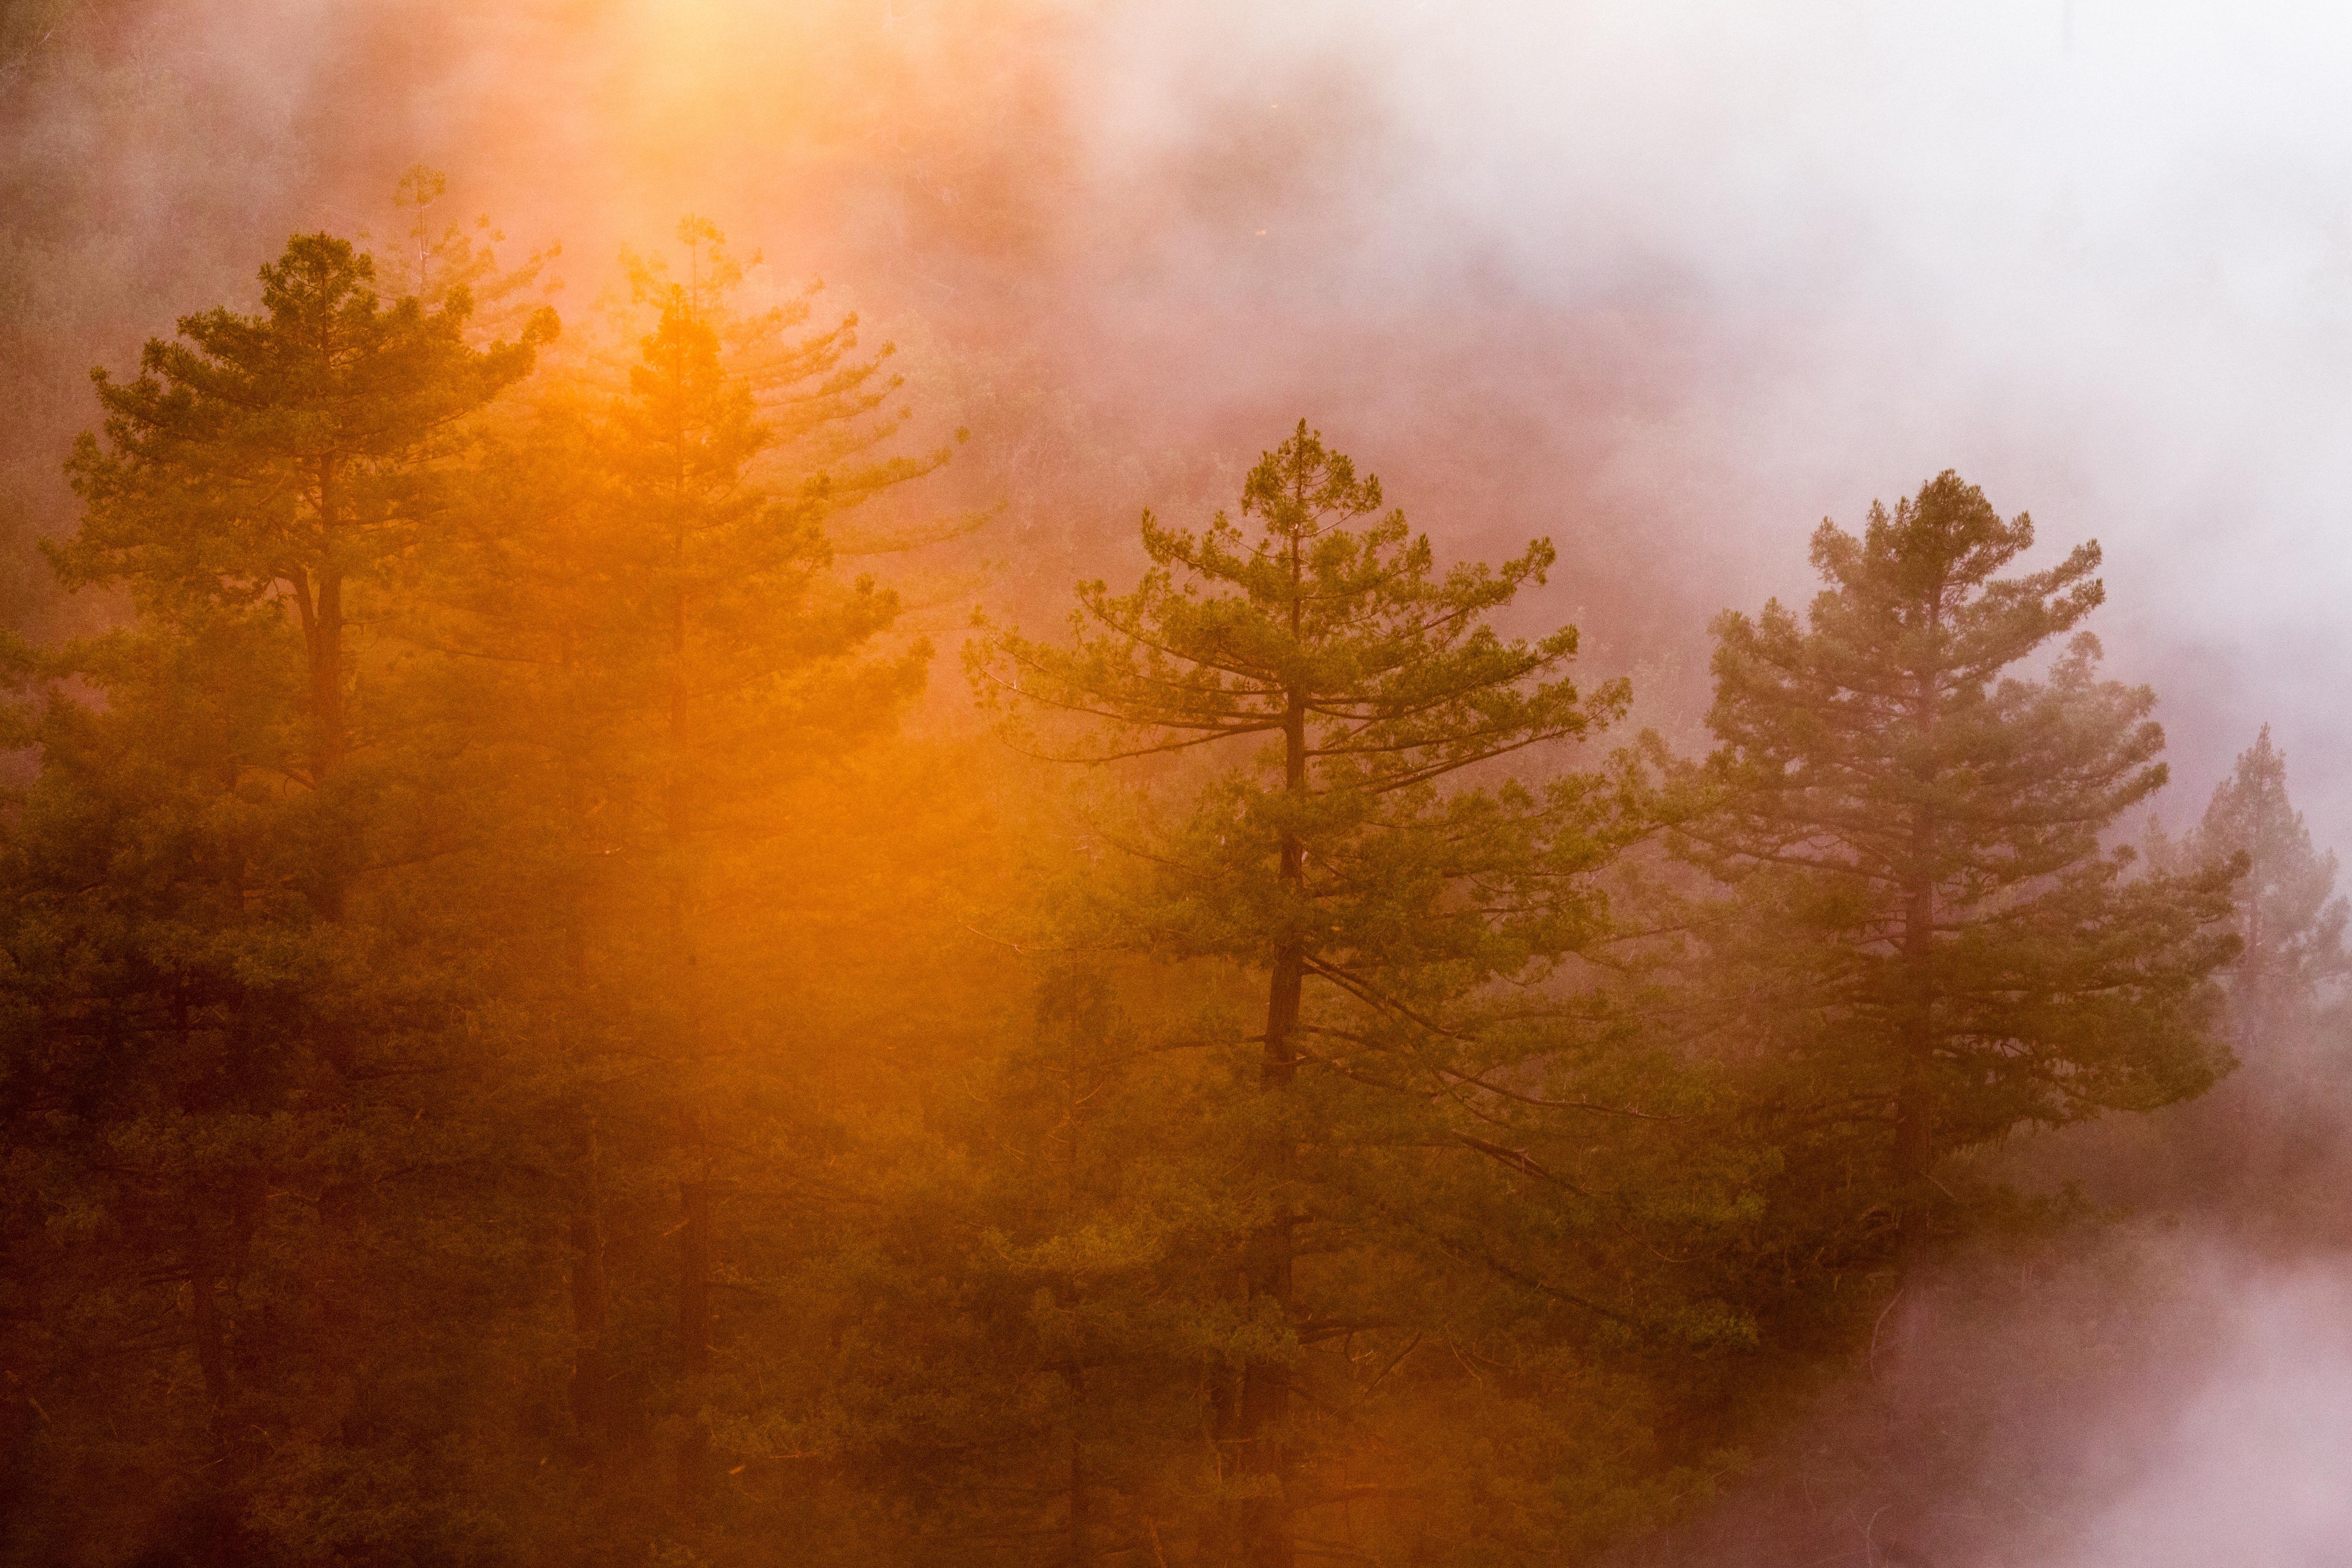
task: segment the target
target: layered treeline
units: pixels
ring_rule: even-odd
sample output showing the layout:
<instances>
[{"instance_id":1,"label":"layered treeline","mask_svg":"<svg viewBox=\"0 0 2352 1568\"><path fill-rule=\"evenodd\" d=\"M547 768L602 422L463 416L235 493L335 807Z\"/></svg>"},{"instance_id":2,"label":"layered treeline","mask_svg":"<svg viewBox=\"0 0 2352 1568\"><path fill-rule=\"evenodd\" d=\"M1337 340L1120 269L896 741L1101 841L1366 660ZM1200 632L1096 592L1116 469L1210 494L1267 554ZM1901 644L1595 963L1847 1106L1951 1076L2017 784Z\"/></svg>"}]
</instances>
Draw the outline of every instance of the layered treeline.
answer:
<instances>
[{"instance_id":1,"label":"layered treeline","mask_svg":"<svg viewBox=\"0 0 2352 1568\"><path fill-rule=\"evenodd\" d=\"M643 263L600 331L527 308L531 281L452 240L377 258L309 235L262 270L261 312L196 315L97 392L103 421L70 458L83 520L49 555L65 583L119 596L119 629L55 647L10 646L10 741L35 760L5 813L0 1457L8 1558L27 1563L1457 1563L1575 1561L1705 1498L1798 1371L1853 1346L1930 1249L2023 1212L1972 1156L2011 1132L2193 1097L2229 1068L2221 977L2244 940L2252 1020L2293 1006L2336 948L2326 865L2232 903L2240 878L2292 838L2264 747L2205 828L2137 858L2110 831L2164 782L2151 694L2098 674L2096 547L2023 572L2033 530L1948 473L1853 534L1822 526L1815 603L1717 622L1711 756L1624 737L1625 683L1579 674L1573 629L1515 637L1554 556L1543 539L1499 567L1449 563L1304 423L1248 473L1234 510L1191 529L1144 517L1140 580L1082 585L1066 636L976 625L964 661L988 725L905 725L931 660L891 590L835 560L837 520L950 459L901 451L898 383L811 295L750 311L715 229L687 224L681 277Z\"/></svg>"}]
</instances>

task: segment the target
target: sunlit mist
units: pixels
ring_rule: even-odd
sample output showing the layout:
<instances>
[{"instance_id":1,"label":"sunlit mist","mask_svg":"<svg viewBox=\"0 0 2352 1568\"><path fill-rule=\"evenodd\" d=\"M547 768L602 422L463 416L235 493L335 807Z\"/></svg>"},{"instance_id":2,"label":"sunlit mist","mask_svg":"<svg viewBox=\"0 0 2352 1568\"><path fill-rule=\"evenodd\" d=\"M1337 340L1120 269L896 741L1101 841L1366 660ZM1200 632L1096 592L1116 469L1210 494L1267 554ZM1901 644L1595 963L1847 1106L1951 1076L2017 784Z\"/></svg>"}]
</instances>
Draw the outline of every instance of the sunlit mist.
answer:
<instances>
[{"instance_id":1,"label":"sunlit mist","mask_svg":"<svg viewBox=\"0 0 2352 1568\"><path fill-rule=\"evenodd\" d=\"M2343 1476L2352 1378L2352 966L2335 846L2352 841L2352 17L2307 5L2016 0L1938 11L1855 4L1150 0L22 0L0 11L0 1560L45 1564L415 1563L1208 1568L1552 1563L2091 1567L2352 1559Z\"/></svg>"}]
</instances>

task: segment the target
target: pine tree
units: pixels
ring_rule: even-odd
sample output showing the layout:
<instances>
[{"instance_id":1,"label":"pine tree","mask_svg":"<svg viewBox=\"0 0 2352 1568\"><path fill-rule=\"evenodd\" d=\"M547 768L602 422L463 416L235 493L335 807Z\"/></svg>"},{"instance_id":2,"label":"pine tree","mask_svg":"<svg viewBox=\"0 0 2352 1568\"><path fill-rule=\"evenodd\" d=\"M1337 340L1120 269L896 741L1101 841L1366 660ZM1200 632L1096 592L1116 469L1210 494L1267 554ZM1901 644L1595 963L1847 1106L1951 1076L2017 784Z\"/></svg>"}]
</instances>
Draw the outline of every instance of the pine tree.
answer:
<instances>
[{"instance_id":1,"label":"pine tree","mask_svg":"<svg viewBox=\"0 0 2352 1568\"><path fill-rule=\"evenodd\" d=\"M426 1449L452 1458L465 1447L445 1406L393 1395L403 1380L464 1375L462 1295L478 1290L493 1201L476 1225L439 1230L435 1218L473 1178L484 1063L451 1028L461 970L400 885L417 841L383 831L408 814L388 782L418 770L411 714L362 683L350 629L382 615L393 567L445 517L467 417L531 366L532 344L467 349L462 295L435 311L374 298L368 261L331 235L305 235L262 272L265 315L215 310L182 322L184 342L150 342L135 382L97 377L107 425L77 445L70 470L87 506L80 532L50 552L66 582L128 588L132 623L49 653L11 649L14 669L42 689L24 736L41 760L7 834L10 1136L44 1152L43 1207L91 1217L64 1246L22 1235L73 1333L58 1353L121 1358L128 1389L148 1377L166 1392L144 1412L161 1470L192 1478L173 1500L223 1542L261 1520L284 1550L366 1552L386 1520L372 1500ZM401 1528L457 1552L470 1524L428 1505ZM429 1250L439 1267L388 1268Z\"/></svg>"},{"instance_id":2,"label":"pine tree","mask_svg":"<svg viewBox=\"0 0 2352 1568\"><path fill-rule=\"evenodd\" d=\"M2309 1009L2322 982L2345 973L2348 962L2342 941L2352 906L2335 894L2336 855L2315 852L2307 828L2287 797L2285 757L2274 747L2266 724L2252 747L2238 757L2232 775L2217 786L2201 821L2171 857L2183 866L2245 858L2249 869L2238 890L2238 911L2231 923L2244 946L2228 972L2237 1046L2248 1058L2271 1046Z\"/></svg>"},{"instance_id":3,"label":"pine tree","mask_svg":"<svg viewBox=\"0 0 2352 1568\"><path fill-rule=\"evenodd\" d=\"M393 206L407 214L400 232L383 238L373 255L389 285L399 297L414 297L428 309L439 309L461 291L468 302L468 334L504 337L509 329L525 330L539 307L530 303L530 295L553 296L563 285L549 269L562 254L561 244L551 244L530 254L514 268L500 267L497 248L507 237L486 214L478 216L470 229L446 220L436 234L434 210L447 195L447 178L442 171L420 162L404 171L394 189Z\"/></svg>"},{"instance_id":4,"label":"pine tree","mask_svg":"<svg viewBox=\"0 0 2352 1568\"><path fill-rule=\"evenodd\" d=\"M304 700L273 756L262 759L311 795L320 825L305 891L323 915L337 916L358 856L345 766L354 750L384 739L352 706L349 631L362 610L352 601L447 513L451 486L447 463L460 422L530 370L535 344L556 330L552 312L541 311L518 342L474 351L462 340L472 301L461 288L429 312L412 297L384 307L370 287L374 265L344 240L322 234L292 237L283 256L261 269L263 316L245 316L222 308L181 320L182 341L150 340L136 380L117 384L102 369L92 373L107 416L102 434L79 437L68 467L86 510L78 534L48 553L67 586L127 584L142 616L157 624L225 614L291 621L299 630Z\"/></svg>"},{"instance_id":5,"label":"pine tree","mask_svg":"<svg viewBox=\"0 0 2352 1568\"><path fill-rule=\"evenodd\" d=\"M888 735L922 685L929 650L918 638L887 646L900 601L869 577L838 575L828 524L868 497L937 468L943 452L907 460L875 452L895 431L879 354L858 358L854 319L810 329L808 299L748 316L732 308L740 272L713 225L691 217L680 225L689 278L634 261L642 319L624 392L589 372L550 396L500 444L448 549L428 566L415 637L450 657L469 743L505 760L508 870L536 899L510 928L518 975L537 971L564 977L541 998L553 1063L546 1085L569 1146L561 1155L572 1248L573 1412L582 1440L619 1465L657 1416L674 1436L671 1508L691 1521L707 1478L708 1412L749 1420L732 1396L757 1382L722 1354L721 1255L743 1257L767 1210L751 1205L731 1241L722 1223L726 1197L777 1179L761 1162L800 1137L821 1142L833 1113L798 1087L817 1067L797 1052L814 1024L793 1005L815 948L779 911L824 879L835 849L793 825L857 765L859 751ZM656 1354L621 1325L646 1309L648 1281L613 1266L614 1249L654 1203L668 1207L665 1345Z\"/></svg>"},{"instance_id":6,"label":"pine tree","mask_svg":"<svg viewBox=\"0 0 2352 1568\"><path fill-rule=\"evenodd\" d=\"M652 280L627 389L541 385L489 423L471 416L530 361L530 347L467 349L463 291L383 307L367 296L368 258L313 235L265 274L270 316L191 318L189 345L151 345L147 375L107 393L110 427L75 459L90 513L57 560L76 580L131 587L135 623L52 654L11 648L10 669L50 698L11 719L45 761L6 837L6 1114L13 1169L36 1176L0 1239L44 1311L77 1326L24 1362L85 1453L108 1415L136 1416L143 1466L189 1481L158 1504L221 1556L482 1558L534 1526L602 1555L612 1526L695 1537L713 1425L751 1442L817 1397L824 1347L782 1297L843 1312L840 1213L871 1216L906 1142L888 1114L864 1131L855 1112L884 1096L885 1061L928 1050L957 1004L919 995L894 962L911 933L936 950L946 890L909 915L875 881L923 889L961 863L939 824L955 795L931 779L922 800L857 757L920 688L922 646L875 647L898 616L893 595L835 574L825 520L942 459L874 457L890 383L844 323L800 333L807 301L741 318L701 268L701 293ZM91 1360L121 1369L101 1398L66 1393ZM967 999L985 989L934 956L923 972ZM551 1450L590 1461L579 1476L532 1467ZM668 1487L648 1485L656 1443L677 1461ZM844 996L858 977L892 1009Z\"/></svg>"},{"instance_id":7,"label":"pine tree","mask_svg":"<svg viewBox=\"0 0 2352 1568\"><path fill-rule=\"evenodd\" d=\"M2100 835L2165 781L2152 691L2097 679L2098 643L2078 626L2104 599L2095 543L2041 572L1998 576L2034 542L2030 517L2002 520L1975 488L1947 471L1889 513L1875 505L1860 538L1825 521L1812 538L1811 560L1825 582L1804 623L1780 605L1717 618L1712 727L1721 745L1706 766L1713 809L1684 824L1689 852L1738 890L1708 961L1734 1011L1730 1028L1763 1051L1767 1124L1881 1162L1876 1176L1816 1177L1817 1196L1895 1217L1892 1230L1914 1246L1927 1234L1939 1156L1997 1138L2020 1124L2070 1124L2111 1108L2147 1109L2201 1092L2229 1062L2210 1025L2210 976L2236 947L2224 932L2230 872L2128 876L2132 852L2104 852ZM2044 679L2024 678L2015 667L2071 632Z\"/></svg>"},{"instance_id":8,"label":"pine tree","mask_svg":"<svg viewBox=\"0 0 2352 1568\"><path fill-rule=\"evenodd\" d=\"M1169 869L1152 899L1123 915L1164 958L1234 962L1265 977L1255 1098L1232 1111L1248 1180L1223 1183L1246 1298L1227 1328L1237 1379L1216 1388L1216 1437L1228 1458L1229 1540L1234 1560L1287 1567L1297 1553L1300 1519L1339 1498L1306 1440L1314 1348L1375 1310L1365 1260L1382 1251L1380 1197L1349 1186L1428 1179L1364 1149L1434 1146L1527 1169L1533 1160L1418 1112L1510 1094L1495 1075L1534 1073L1559 1040L1514 1032L1528 1004L1498 1000L1505 980L1539 995L1560 962L1598 929L1599 912L1579 883L1607 849L1585 779L1442 789L1518 752L1588 735L1621 714L1629 697L1622 680L1581 695L1563 673L1577 649L1573 628L1528 643L1500 638L1490 619L1546 573L1554 553L1542 539L1498 570L1464 565L1440 575L1428 542L1304 422L1246 476L1240 512L1261 522L1256 538L1222 513L1198 536L1142 519L1150 569L1132 594L1084 585L1067 647L1003 632L974 645L971 666L982 693L1025 717L1041 710L1108 722L1114 738L1061 753L1101 759L1166 755L1233 740L1261 742L1258 761L1204 785L1182 824L1147 852ZM1408 1242L1435 1256L1444 1241Z\"/></svg>"}]
</instances>

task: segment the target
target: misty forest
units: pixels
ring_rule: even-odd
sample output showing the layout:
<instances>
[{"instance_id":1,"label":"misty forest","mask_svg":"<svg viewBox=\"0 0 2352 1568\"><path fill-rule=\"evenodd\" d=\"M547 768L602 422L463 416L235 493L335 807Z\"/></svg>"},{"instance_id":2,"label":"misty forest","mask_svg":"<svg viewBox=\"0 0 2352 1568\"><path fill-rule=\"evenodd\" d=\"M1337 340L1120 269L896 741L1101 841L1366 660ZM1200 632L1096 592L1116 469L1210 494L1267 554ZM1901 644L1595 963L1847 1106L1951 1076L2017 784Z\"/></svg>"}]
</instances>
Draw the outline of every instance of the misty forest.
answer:
<instances>
[{"instance_id":1,"label":"misty forest","mask_svg":"<svg viewBox=\"0 0 2352 1568\"><path fill-rule=\"evenodd\" d=\"M493 8L29 0L0 9L0 1562L62 1565L1694 1565L2310 1563L2352 1549L2352 1284L2342 1275L2352 1038L2328 770L2341 736L2179 605L2227 594L2229 541L2147 499L2185 478L2081 421L2088 372L2042 393L2022 327L1992 373L1783 284L1744 293L1627 214L1703 188L1587 167L1546 262L1538 197L1474 216L1465 140L1415 128L1411 29L1122 5L601 4ZM2102 15L2050 7L2032 47L2088 59ZM2294 625L2296 572L2228 613ZM2294 661L2339 693L2340 643ZM1634 24L1591 7L1599 58Z\"/></svg>"}]
</instances>

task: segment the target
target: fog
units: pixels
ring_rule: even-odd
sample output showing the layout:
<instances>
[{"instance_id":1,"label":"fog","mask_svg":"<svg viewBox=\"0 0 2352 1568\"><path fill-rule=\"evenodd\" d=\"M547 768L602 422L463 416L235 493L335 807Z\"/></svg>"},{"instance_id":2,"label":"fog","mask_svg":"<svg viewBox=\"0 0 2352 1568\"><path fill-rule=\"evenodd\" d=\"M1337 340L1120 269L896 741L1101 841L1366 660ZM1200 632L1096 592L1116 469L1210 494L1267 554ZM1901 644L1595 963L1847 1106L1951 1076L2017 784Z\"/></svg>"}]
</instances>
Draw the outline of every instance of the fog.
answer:
<instances>
[{"instance_id":1,"label":"fog","mask_svg":"<svg viewBox=\"0 0 2352 1568\"><path fill-rule=\"evenodd\" d=\"M1563 565L1539 613L1580 621L1597 668L1643 667L1685 721L1700 698L1708 615L1810 592L1804 539L1824 514L1847 524L1948 466L2037 521L2045 548L2101 540L2110 603L2095 621L2114 674L2158 686L2176 775L2160 810L2179 825L2267 720L2318 842L2352 845L2352 740L2341 608L2352 591L2352 15L2310 5L2213 6L2078 0L1978 5L1318 3L821 3L783 15L747 0L523 0L491 5L185 0L142 7L59 1L11 6L0 95L5 189L10 606L24 624L51 624L28 541L70 526L56 463L92 411L79 378L185 311L251 297L253 269L289 228L389 229L392 182L419 159L449 172L451 214L488 213L520 247L562 242L568 313L612 285L617 246L656 244L683 211L710 216L783 277L814 274L908 352L920 439L970 421L967 498L1003 508L958 565L1053 587L1121 557L1139 506L1195 506L1302 415L1371 469L1446 553L1490 558L1541 532L1559 540ZM2351 1551L2352 1265L2329 1252L2142 1225L2068 1289L2161 1276L2149 1313L2057 1408L2030 1373L2051 1308L2022 1284L1954 1365L2000 1358L2042 1462L2037 1523L1969 1535L1984 1560L2064 1565L2323 1561ZM1041 456L990 412L1061 409ZM1849 1561L1880 1561L1899 1519L1863 1511ZM1946 1507L1915 1473L1903 1508Z\"/></svg>"},{"instance_id":2,"label":"fog","mask_svg":"<svg viewBox=\"0 0 2352 1568\"><path fill-rule=\"evenodd\" d=\"M2297 1563L2337 1561L2352 1529L2340 1481L2348 1439L2341 1412L2352 1389L2352 1262L2341 1254L2281 1260L2209 1228L2151 1224L2120 1229L2092 1255L2057 1267L1979 1257L1924 1281L1886 1318L1872 1348L1718 1504L1690 1522L1620 1552L1619 1564L1935 1564L1941 1568L2123 1568L2137 1564Z\"/></svg>"},{"instance_id":3,"label":"fog","mask_svg":"<svg viewBox=\"0 0 2352 1568\"><path fill-rule=\"evenodd\" d=\"M2336 111L2347 67L2346 25L2318 9L2047 4L1930 10L1881 7L1389 7L1373 25L1345 27L1336 8L1259 45L1259 79L1358 61L1389 139L1334 208L1342 244L1300 244L1323 296L1398 310L1526 309L1559 334L1547 350L1587 367L1586 400L1559 400L1497 352L1485 391L1496 419L1546 421L1550 449L1585 457L1547 524L1571 535L1593 510L1621 521L1620 549L1675 560L1645 591L1673 596L1684 627L1717 603L1803 591L1801 535L1822 514L1854 521L1867 502L1955 465L2007 508L2032 510L2051 544L2095 536L2107 547L2112 606L2102 625L2116 669L2157 681L2192 800L2262 717L2274 717L2322 840L2343 837L2341 656L2329 635L2352 564L2339 538L2352 277L2347 135ZM1203 102L1250 31L1239 8L1211 30L1138 20L1113 57L1145 59L1150 112L1105 110L1116 127L1145 118L1162 145L1205 134L1179 107ZM1188 254L1153 277L1187 302L1218 297ZM1428 385L1377 388L1377 406L1460 398Z\"/></svg>"},{"instance_id":4,"label":"fog","mask_svg":"<svg viewBox=\"0 0 2352 1568\"><path fill-rule=\"evenodd\" d=\"M2336 112L2351 24L2307 5L2217 9L2059 0L1938 13L1871 6L836 5L770 11L716 0L491 7L189 3L138 9L59 4L11 73L12 172L42 246L25 260L52 376L126 353L140 335L249 279L259 233L300 225L384 227L391 179L417 158L451 171L450 210L489 212L520 241L564 240L575 298L607 281L615 244L657 240L681 209L711 214L784 274L823 273L884 332L1023 346L1116 446L1251 453L1303 413L1390 479L1392 494L1465 554L1550 531L1571 570L1556 601L1627 663L1692 647L1714 609L1805 591L1804 535L1952 465L2060 542L2103 540L2113 607L2101 617L2114 669L2158 683L2188 806L2266 717L2275 724L2323 841L2352 823L2329 622L2352 565L2336 543L2352 298L2351 134ZM17 450L17 486L52 486L42 453ZM1099 518L1116 538L1148 494Z\"/></svg>"},{"instance_id":5,"label":"fog","mask_svg":"<svg viewBox=\"0 0 2352 1568\"><path fill-rule=\"evenodd\" d=\"M2343 1270L2312 1269L2246 1281L2237 1270L2224 1268L2220 1281L2231 1308L2217 1360L2201 1374L2184 1366L2187 1397L2134 1442L2129 1427L2101 1434L2118 1452L2110 1462L2128 1478L2051 1561L2069 1565L2204 1563L2221 1560L2286 1563L2327 1560L2352 1536L2352 1511L2337 1481L2352 1454L2352 1436L2340 1415L2352 1393L2352 1304Z\"/></svg>"}]
</instances>

